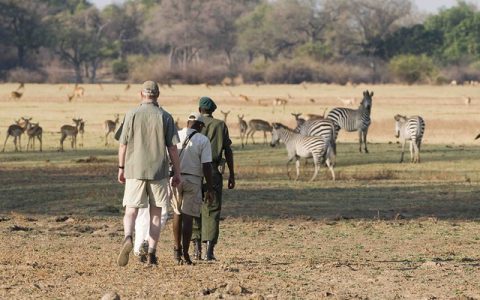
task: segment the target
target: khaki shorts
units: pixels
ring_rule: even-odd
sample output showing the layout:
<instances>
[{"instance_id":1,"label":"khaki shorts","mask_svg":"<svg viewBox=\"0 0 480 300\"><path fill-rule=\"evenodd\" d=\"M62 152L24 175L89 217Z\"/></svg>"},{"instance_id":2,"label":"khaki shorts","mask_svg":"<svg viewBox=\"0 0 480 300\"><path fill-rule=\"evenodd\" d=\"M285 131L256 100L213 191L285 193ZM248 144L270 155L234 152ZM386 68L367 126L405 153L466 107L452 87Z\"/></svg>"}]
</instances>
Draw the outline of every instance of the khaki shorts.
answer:
<instances>
[{"instance_id":1,"label":"khaki shorts","mask_svg":"<svg viewBox=\"0 0 480 300\"><path fill-rule=\"evenodd\" d=\"M160 180L148 180L126 179L124 196L123 201L123 206L133 208L147 208L149 204L157 207L161 207L166 210L171 196L171 191L168 178Z\"/></svg>"},{"instance_id":2,"label":"khaki shorts","mask_svg":"<svg viewBox=\"0 0 480 300\"><path fill-rule=\"evenodd\" d=\"M176 188L173 188L173 196L171 202L171 206L174 213L178 215L182 213L185 214L196 217L200 217L201 208L202 204L202 178L197 176L189 175L182 175L182 181L181 185Z\"/></svg>"}]
</instances>

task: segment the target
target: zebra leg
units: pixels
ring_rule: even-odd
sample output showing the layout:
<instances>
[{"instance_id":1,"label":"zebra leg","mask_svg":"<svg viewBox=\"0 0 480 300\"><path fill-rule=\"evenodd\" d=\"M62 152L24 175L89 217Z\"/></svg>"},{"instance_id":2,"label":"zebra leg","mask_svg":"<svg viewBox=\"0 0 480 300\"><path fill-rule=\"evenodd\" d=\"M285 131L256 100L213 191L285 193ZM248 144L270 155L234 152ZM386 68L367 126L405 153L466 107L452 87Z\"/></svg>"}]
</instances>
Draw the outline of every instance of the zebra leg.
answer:
<instances>
[{"instance_id":1,"label":"zebra leg","mask_svg":"<svg viewBox=\"0 0 480 300\"><path fill-rule=\"evenodd\" d=\"M417 162L420 163L420 152L421 144L421 140L418 140L417 143Z\"/></svg>"},{"instance_id":2,"label":"zebra leg","mask_svg":"<svg viewBox=\"0 0 480 300\"><path fill-rule=\"evenodd\" d=\"M362 153L362 131L358 131L359 135L359 152Z\"/></svg>"},{"instance_id":3,"label":"zebra leg","mask_svg":"<svg viewBox=\"0 0 480 300\"><path fill-rule=\"evenodd\" d=\"M296 167L296 176L295 181L297 181L299 177L300 173L300 158L301 157L297 156L294 158L296 159L295 163Z\"/></svg>"},{"instance_id":4,"label":"zebra leg","mask_svg":"<svg viewBox=\"0 0 480 300\"><path fill-rule=\"evenodd\" d=\"M10 135L7 133L7 134L4 144L2 152L6 151L5 150L5 147L8 139Z\"/></svg>"},{"instance_id":5,"label":"zebra leg","mask_svg":"<svg viewBox=\"0 0 480 300\"><path fill-rule=\"evenodd\" d=\"M418 141L412 141L414 153L414 158L413 162L415 163L419 163L419 152Z\"/></svg>"},{"instance_id":6,"label":"zebra leg","mask_svg":"<svg viewBox=\"0 0 480 300\"><path fill-rule=\"evenodd\" d=\"M367 139L368 127L363 133L363 140L365 153L369 153L368 149L367 148Z\"/></svg>"},{"instance_id":7,"label":"zebra leg","mask_svg":"<svg viewBox=\"0 0 480 300\"><path fill-rule=\"evenodd\" d=\"M320 166L320 160L317 156L313 155L314 165L314 173L312 177L309 181L310 182L312 182L316 177L318 173Z\"/></svg>"},{"instance_id":8,"label":"zebra leg","mask_svg":"<svg viewBox=\"0 0 480 300\"><path fill-rule=\"evenodd\" d=\"M405 143L407 141L403 140L402 143L402 147L401 156L400 163L403 163L404 159L404 155Z\"/></svg>"},{"instance_id":9,"label":"zebra leg","mask_svg":"<svg viewBox=\"0 0 480 300\"><path fill-rule=\"evenodd\" d=\"M411 140L410 145L410 156L411 160L410 158L411 163L414 163L415 162L414 158L415 154L414 147L415 141L413 140Z\"/></svg>"},{"instance_id":10,"label":"zebra leg","mask_svg":"<svg viewBox=\"0 0 480 300\"><path fill-rule=\"evenodd\" d=\"M289 165L293 159L295 157L290 158L287 162L286 167L287 171L287 175L290 181L291 179L291 177L289 171Z\"/></svg>"},{"instance_id":11,"label":"zebra leg","mask_svg":"<svg viewBox=\"0 0 480 300\"><path fill-rule=\"evenodd\" d=\"M330 159L331 158L327 158L326 160L326 164L331 173L332 177L332 180L335 181L335 173L333 168L333 164Z\"/></svg>"}]
</instances>

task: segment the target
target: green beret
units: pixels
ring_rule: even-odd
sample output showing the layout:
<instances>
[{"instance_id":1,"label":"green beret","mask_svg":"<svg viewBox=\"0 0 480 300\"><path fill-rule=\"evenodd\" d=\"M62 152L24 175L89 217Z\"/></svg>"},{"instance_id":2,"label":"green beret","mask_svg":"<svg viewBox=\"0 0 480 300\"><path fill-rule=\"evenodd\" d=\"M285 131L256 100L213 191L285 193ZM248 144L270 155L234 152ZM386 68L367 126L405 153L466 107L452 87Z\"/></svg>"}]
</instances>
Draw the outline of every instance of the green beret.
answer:
<instances>
[{"instance_id":1,"label":"green beret","mask_svg":"<svg viewBox=\"0 0 480 300\"><path fill-rule=\"evenodd\" d=\"M216 110L217 107L214 101L209 97L208 97L204 96L206 97L201 97L199 101L199 108L203 108L207 110L212 112Z\"/></svg>"}]
</instances>

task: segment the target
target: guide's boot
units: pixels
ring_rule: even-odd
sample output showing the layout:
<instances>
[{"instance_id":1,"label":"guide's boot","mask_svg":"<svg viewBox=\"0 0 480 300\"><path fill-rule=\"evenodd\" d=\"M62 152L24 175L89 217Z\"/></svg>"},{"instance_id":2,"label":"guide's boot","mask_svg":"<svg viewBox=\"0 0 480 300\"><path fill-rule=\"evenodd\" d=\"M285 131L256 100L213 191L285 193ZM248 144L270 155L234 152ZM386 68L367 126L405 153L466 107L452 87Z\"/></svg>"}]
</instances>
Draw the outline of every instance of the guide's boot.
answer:
<instances>
[{"instance_id":1,"label":"guide's boot","mask_svg":"<svg viewBox=\"0 0 480 300\"><path fill-rule=\"evenodd\" d=\"M208 261L216 260L215 256L214 255L214 249L215 243L212 241L207 241L207 247L205 260Z\"/></svg>"}]
</instances>

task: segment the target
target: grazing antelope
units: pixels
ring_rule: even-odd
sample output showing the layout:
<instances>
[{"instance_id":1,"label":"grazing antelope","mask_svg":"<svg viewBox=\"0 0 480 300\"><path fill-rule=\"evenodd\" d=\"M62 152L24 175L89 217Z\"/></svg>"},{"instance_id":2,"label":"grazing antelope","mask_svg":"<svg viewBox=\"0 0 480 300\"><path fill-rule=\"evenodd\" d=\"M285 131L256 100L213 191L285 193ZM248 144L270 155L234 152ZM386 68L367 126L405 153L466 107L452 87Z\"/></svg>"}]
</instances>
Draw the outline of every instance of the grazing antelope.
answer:
<instances>
[{"instance_id":1,"label":"grazing antelope","mask_svg":"<svg viewBox=\"0 0 480 300\"><path fill-rule=\"evenodd\" d=\"M288 102L288 100L287 99L279 98L275 98L273 101L273 113L275 110L275 106L283 106L283 111L285 111L285 106Z\"/></svg>"},{"instance_id":2,"label":"grazing antelope","mask_svg":"<svg viewBox=\"0 0 480 300\"><path fill-rule=\"evenodd\" d=\"M77 85L76 85L73 91L74 96L79 98L82 97L83 97L85 89L84 88Z\"/></svg>"},{"instance_id":3,"label":"grazing antelope","mask_svg":"<svg viewBox=\"0 0 480 300\"><path fill-rule=\"evenodd\" d=\"M7 131L7 135L4 144L2 152L4 152L7 141L10 136L14 137L15 152L19 151L17 147L17 140L18 138L19 147L21 152L21 136L25 131L31 118L21 118L25 121L22 127L20 120L21 119L13 121L17 124L13 124L8 127Z\"/></svg>"},{"instance_id":4,"label":"grazing antelope","mask_svg":"<svg viewBox=\"0 0 480 300\"><path fill-rule=\"evenodd\" d=\"M344 105L348 106L353 105L355 104L356 100L354 97L350 98L343 98L337 97L337 101L338 100Z\"/></svg>"},{"instance_id":5,"label":"grazing antelope","mask_svg":"<svg viewBox=\"0 0 480 300\"><path fill-rule=\"evenodd\" d=\"M226 123L229 112L230 114L230 109L228 112L221 111L221 112L224 116L224 122Z\"/></svg>"},{"instance_id":6,"label":"grazing antelope","mask_svg":"<svg viewBox=\"0 0 480 300\"><path fill-rule=\"evenodd\" d=\"M21 89L25 89L25 86L23 82L20 82L19 85L16 90L17 90L17 91Z\"/></svg>"},{"instance_id":7,"label":"grazing antelope","mask_svg":"<svg viewBox=\"0 0 480 300\"><path fill-rule=\"evenodd\" d=\"M467 104L467 106L471 104L471 97L463 97L463 99L466 106Z\"/></svg>"},{"instance_id":8,"label":"grazing antelope","mask_svg":"<svg viewBox=\"0 0 480 300\"><path fill-rule=\"evenodd\" d=\"M314 98L310 98L309 100L311 103L315 103L315 99Z\"/></svg>"},{"instance_id":9,"label":"grazing antelope","mask_svg":"<svg viewBox=\"0 0 480 300\"><path fill-rule=\"evenodd\" d=\"M204 83L203 86L204 86L208 89L210 89L211 84L207 83Z\"/></svg>"},{"instance_id":10,"label":"grazing antelope","mask_svg":"<svg viewBox=\"0 0 480 300\"><path fill-rule=\"evenodd\" d=\"M241 94L238 96L243 100L247 102L251 101L250 100L248 96Z\"/></svg>"},{"instance_id":11,"label":"grazing antelope","mask_svg":"<svg viewBox=\"0 0 480 300\"><path fill-rule=\"evenodd\" d=\"M394 117L395 121L395 136L401 139L402 146L402 150L400 163L402 163L404 158L404 150L406 141L410 139L410 145L411 163L420 163L420 156L419 154L422 140L425 128L425 123L422 117L418 116L407 117L398 114Z\"/></svg>"},{"instance_id":12,"label":"grazing antelope","mask_svg":"<svg viewBox=\"0 0 480 300\"><path fill-rule=\"evenodd\" d=\"M71 145L72 149L76 149L76 138L79 131L79 127L83 120L81 119L72 119L75 124L75 126L67 125L63 125L60 130L61 135L60 144L60 151L64 151L63 144L63 143L67 136L71 136Z\"/></svg>"},{"instance_id":13,"label":"grazing antelope","mask_svg":"<svg viewBox=\"0 0 480 300\"><path fill-rule=\"evenodd\" d=\"M108 144L108 135L111 133L115 134L114 133L119 122L119 114L116 114L114 115L115 119L114 121L110 120L106 120L104 123L105 139L105 146L109 145Z\"/></svg>"},{"instance_id":14,"label":"grazing antelope","mask_svg":"<svg viewBox=\"0 0 480 300\"><path fill-rule=\"evenodd\" d=\"M364 97L360 104L359 108L355 110L347 108L333 108L326 117L331 120L335 123L336 128L336 132L335 136L338 136L338 131L342 128L349 132L358 131L359 135L359 145L360 143L359 151L362 152L362 142L364 145L365 153L368 153L367 144L367 135L369 127L371 123L370 115L371 113L372 102L373 92L369 92L368 90L363 92Z\"/></svg>"},{"instance_id":15,"label":"grazing antelope","mask_svg":"<svg viewBox=\"0 0 480 300\"><path fill-rule=\"evenodd\" d=\"M253 119L248 122L249 129L246 135L246 140L245 144L248 144L248 138L250 135L253 143L254 144L255 144L253 136L256 131L263 131L264 135L264 142L266 145L267 141L267 137L266 133L268 132L272 132L272 126L267 122L263 120L257 119Z\"/></svg>"},{"instance_id":16,"label":"grazing antelope","mask_svg":"<svg viewBox=\"0 0 480 300\"><path fill-rule=\"evenodd\" d=\"M10 95L10 99L13 100L18 100L23 96L23 92L16 91L12 91Z\"/></svg>"},{"instance_id":17,"label":"grazing antelope","mask_svg":"<svg viewBox=\"0 0 480 300\"><path fill-rule=\"evenodd\" d=\"M69 95L68 93L67 96L68 102L71 102L75 96L75 94Z\"/></svg>"},{"instance_id":18,"label":"grazing antelope","mask_svg":"<svg viewBox=\"0 0 480 300\"><path fill-rule=\"evenodd\" d=\"M239 124L240 136L242 148L244 148L244 140L246 132L247 132L248 126L246 122L245 120L244 122L244 115L240 116L241 115L237 115Z\"/></svg>"},{"instance_id":19,"label":"grazing antelope","mask_svg":"<svg viewBox=\"0 0 480 300\"><path fill-rule=\"evenodd\" d=\"M301 118L299 117L303 114L301 113L291 113L292 116L294 116L296 123L297 124L295 129L293 130L298 133L299 132L299 128L304 124L306 120L303 118Z\"/></svg>"},{"instance_id":20,"label":"grazing antelope","mask_svg":"<svg viewBox=\"0 0 480 300\"><path fill-rule=\"evenodd\" d=\"M35 138L39 139L40 147L40 152L42 152L42 138L43 130L41 126L39 126L39 123L34 123L28 122L27 128L26 131L28 137L27 150L27 152L30 147L30 142L31 144L31 149L35 151Z\"/></svg>"},{"instance_id":21,"label":"grazing antelope","mask_svg":"<svg viewBox=\"0 0 480 300\"><path fill-rule=\"evenodd\" d=\"M304 89L307 89L308 88L306 80L305 82L304 80L301 84Z\"/></svg>"},{"instance_id":22,"label":"grazing antelope","mask_svg":"<svg viewBox=\"0 0 480 300\"><path fill-rule=\"evenodd\" d=\"M306 116L306 120L316 120L325 119L325 116L327 109L326 107L322 115L314 114L307 114Z\"/></svg>"},{"instance_id":23,"label":"grazing antelope","mask_svg":"<svg viewBox=\"0 0 480 300\"><path fill-rule=\"evenodd\" d=\"M305 136L296 133L279 123L273 123L272 136L272 140L270 144L273 147L277 145L280 141L284 143L287 149L288 154L287 171L287 176L291 179L289 172L289 165L295 158L296 172L295 181L298 180L300 173L300 157L308 158L313 157L315 169L312 177L309 181L313 181L316 177L322 163L325 162L331 173L333 182L335 179L335 175L333 167L335 162L335 152L332 144L333 140L315 136Z\"/></svg>"},{"instance_id":24,"label":"grazing antelope","mask_svg":"<svg viewBox=\"0 0 480 300\"><path fill-rule=\"evenodd\" d=\"M78 131L80 135L81 138L79 146L82 148L83 148L84 144L83 144L85 129L85 122L83 119L80 123Z\"/></svg>"},{"instance_id":25,"label":"grazing antelope","mask_svg":"<svg viewBox=\"0 0 480 300\"><path fill-rule=\"evenodd\" d=\"M131 86L129 83L128 83L125 88L124 90L125 92L129 90Z\"/></svg>"}]
</instances>

